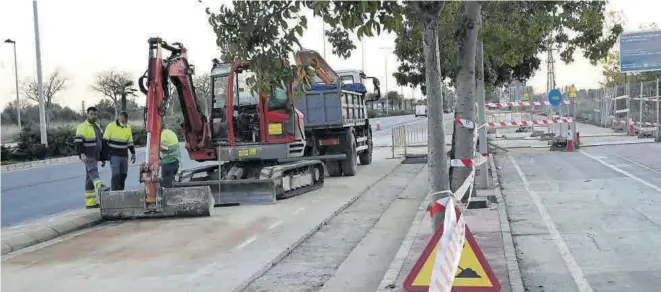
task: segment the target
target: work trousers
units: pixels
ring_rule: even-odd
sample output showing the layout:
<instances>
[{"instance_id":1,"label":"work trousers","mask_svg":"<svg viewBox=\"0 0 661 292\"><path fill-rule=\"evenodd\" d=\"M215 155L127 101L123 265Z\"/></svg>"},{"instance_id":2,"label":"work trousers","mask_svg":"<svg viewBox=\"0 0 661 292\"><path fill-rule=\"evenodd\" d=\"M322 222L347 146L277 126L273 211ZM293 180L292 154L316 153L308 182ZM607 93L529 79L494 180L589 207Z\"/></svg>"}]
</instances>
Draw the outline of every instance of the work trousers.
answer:
<instances>
[{"instance_id":1,"label":"work trousers","mask_svg":"<svg viewBox=\"0 0 661 292\"><path fill-rule=\"evenodd\" d=\"M171 188L173 185L174 180L179 168L179 163L178 161L170 163L164 164L161 165L161 175L162 177L161 186L165 188Z\"/></svg>"},{"instance_id":2,"label":"work trousers","mask_svg":"<svg viewBox=\"0 0 661 292\"><path fill-rule=\"evenodd\" d=\"M111 174L111 190L115 191L116 190L124 190L125 186L125 181L127 177L128 173L128 157L118 156L110 156Z\"/></svg>"},{"instance_id":3,"label":"work trousers","mask_svg":"<svg viewBox=\"0 0 661 292\"><path fill-rule=\"evenodd\" d=\"M92 207L97 205L96 195L96 191L103 186L102 182L99 175L98 164L98 160L88 157L85 163L86 178L85 181L85 189L86 207Z\"/></svg>"}]
</instances>

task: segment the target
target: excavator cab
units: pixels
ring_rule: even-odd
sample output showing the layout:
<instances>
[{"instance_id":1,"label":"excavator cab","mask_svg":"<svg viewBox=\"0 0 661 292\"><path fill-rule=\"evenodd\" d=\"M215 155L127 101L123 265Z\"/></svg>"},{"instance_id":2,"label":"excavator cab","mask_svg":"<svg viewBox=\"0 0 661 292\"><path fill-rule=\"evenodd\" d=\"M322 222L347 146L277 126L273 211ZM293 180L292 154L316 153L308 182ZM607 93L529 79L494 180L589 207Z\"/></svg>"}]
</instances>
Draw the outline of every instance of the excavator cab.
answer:
<instances>
[{"instance_id":1,"label":"excavator cab","mask_svg":"<svg viewBox=\"0 0 661 292\"><path fill-rule=\"evenodd\" d=\"M271 94L267 95L250 91L248 80L255 77L247 62L243 62L232 65L228 64L216 64L212 70L211 84L212 90L211 139L221 146L228 146L278 144L285 144L297 141L304 141L303 132L303 115L293 107L291 86L283 85L272 90Z\"/></svg>"}]
</instances>

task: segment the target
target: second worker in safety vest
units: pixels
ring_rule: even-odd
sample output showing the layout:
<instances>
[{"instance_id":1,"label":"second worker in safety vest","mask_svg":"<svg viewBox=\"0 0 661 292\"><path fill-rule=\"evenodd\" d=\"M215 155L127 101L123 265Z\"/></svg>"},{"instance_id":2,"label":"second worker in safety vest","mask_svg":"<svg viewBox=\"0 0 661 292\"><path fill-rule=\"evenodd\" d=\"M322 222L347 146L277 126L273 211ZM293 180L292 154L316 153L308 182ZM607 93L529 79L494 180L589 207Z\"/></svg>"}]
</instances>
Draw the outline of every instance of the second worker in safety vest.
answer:
<instances>
[{"instance_id":1,"label":"second worker in safety vest","mask_svg":"<svg viewBox=\"0 0 661 292\"><path fill-rule=\"evenodd\" d=\"M128 175L128 167L129 151L131 154L131 163L135 163L135 150L132 133L132 129L128 123L128 115L125 111L121 111L117 120L107 125L103 136L104 146L110 161L111 169L111 190L124 190L125 186L125 182Z\"/></svg>"},{"instance_id":2,"label":"second worker in safety vest","mask_svg":"<svg viewBox=\"0 0 661 292\"><path fill-rule=\"evenodd\" d=\"M161 155L161 173L162 179L161 186L165 188L171 188L178 170L181 159L181 155L179 147L177 135L171 129L164 128L161 133L161 141L160 145Z\"/></svg>"},{"instance_id":3,"label":"second worker in safety vest","mask_svg":"<svg viewBox=\"0 0 661 292\"><path fill-rule=\"evenodd\" d=\"M99 191L105 191L108 189L102 182L99 175L98 165L101 161L101 167L105 166L105 159L102 154L103 150L103 144L102 139L103 133L97 120L97 109L94 107L89 107L86 112L87 114L87 119L77 127L74 139L74 143L77 152L81 160L85 165L86 176L85 181L85 195L87 208L95 208L99 206L96 198Z\"/></svg>"}]
</instances>

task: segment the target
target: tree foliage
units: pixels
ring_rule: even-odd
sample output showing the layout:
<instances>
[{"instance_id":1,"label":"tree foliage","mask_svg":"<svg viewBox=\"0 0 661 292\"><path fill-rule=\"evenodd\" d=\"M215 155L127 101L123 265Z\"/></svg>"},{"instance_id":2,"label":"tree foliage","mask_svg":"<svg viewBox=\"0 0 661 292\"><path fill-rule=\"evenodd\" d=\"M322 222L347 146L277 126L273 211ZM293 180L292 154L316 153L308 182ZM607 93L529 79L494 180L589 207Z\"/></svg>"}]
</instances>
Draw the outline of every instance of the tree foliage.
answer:
<instances>
[{"instance_id":1,"label":"tree foliage","mask_svg":"<svg viewBox=\"0 0 661 292\"><path fill-rule=\"evenodd\" d=\"M233 1L231 7L222 4L218 12L213 12L207 7L208 20L217 36L216 42L223 54L223 60L239 60L250 61L252 70L257 78L252 78L246 83L255 91L268 92L283 82L291 82L296 75L300 79L309 80L311 73L309 68L298 68L287 61L297 51L303 48L299 41L307 27L307 17L302 13L303 8L311 10L314 16L322 18L332 29L325 32L333 48L333 54L347 59L355 47L349 33L357 35L359 39L365 36L372 36L383 31L392 31L401 26L403 5L393 1L334 2L318 1Z\"/></svg>"},{"instance_id":2,"label":"tree foliage","mask_svg":"<svg viewBox=\"0 0 661 292\"><path fill-rule=\"evenodd\" d=\"M519 1L513 2L491 1L484 3L482 10L483 24L480 30L480 39L484 42L485 82L489 85L495 86L515 80L527 80L541 65L538 55L548 50L546 41L551 33L555 33L555 42L561 53L562 61L571 62L576 49L582 49L586 58L593 64L605 57L607 52L622 31L621 23L604 24L604 13L606 2L546 1ZM414 18L408 16L403 25L404 29L399 32L396 41L395 53L400 61L399 71L394 75L399 85L421 86L424 92L424 63L422 51L421 26ZM439 44L443 77L449 79L451 84L455 85L457 72L456 61L463 27L462 13L465 2L452 1L448 3L439 20ZM570 32L576 36L569 37Z\"/></svg>"},{"instance_id":3,"label":"tree foliage","mask_svg":"<svg viewBox=\"0 0 661 292\"><path fill-rule=\"evenodd\" d=\"M117 116L122 96L135 96L135 84L131 75L126 72L111 70L107 70L97 74L95 82L92 86L92 89L104 95L104 97L109 98L112 102L115 108L115 116Z\"/></svg>"},{"instance_id":4,"label":"tree foliage","mask_svg":"<svg viewBox=\"0 0 661 292\"><path fill-rule=\"evenodd\" d=\"M42 83L43 89L43 95L45 103L45 106L48 110L57 99L56 95L66 88L69 81L65 75L61 73L59 69L57 69ZM23 83L21 90L27 99L39 103L39 94L38 81L35 79Z\"/></svg>"}]
</instances>

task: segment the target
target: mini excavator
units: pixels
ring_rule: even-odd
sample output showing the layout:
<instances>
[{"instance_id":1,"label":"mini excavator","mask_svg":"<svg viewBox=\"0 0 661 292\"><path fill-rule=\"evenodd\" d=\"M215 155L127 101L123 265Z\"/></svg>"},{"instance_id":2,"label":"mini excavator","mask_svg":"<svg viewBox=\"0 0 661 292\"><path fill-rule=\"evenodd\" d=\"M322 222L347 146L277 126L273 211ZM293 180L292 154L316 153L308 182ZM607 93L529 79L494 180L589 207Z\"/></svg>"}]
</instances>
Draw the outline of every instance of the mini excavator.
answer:
<instances>
[{"instance_id":1,"label":"mini excavator","mask_svg":"<svg viewBox=\"0 0 661 292\"><path fill-rule=\"evenodd\" d=\"M322 187L324 182L325 161L340 161L346 158L346 154L313 155L307 150L303 114L294 106L292 84L276 88L269 95L262 93L252 94L244 82L250 75L250 62L246 61L223 64L214 59L211 87L211 105L207 104L208 109L213 108L210 119L202 112L193 83L194 66L189 64L186 48L180 43L168 44L160 38L149 38L149 67L138 83L141 91L147 95L145 114L147 136L146 159L140 168L140 182L144 184L144 190L101 192L100 197L101 216L108 220L160 217L195 216L210 216L214 205L255 204L266 204L308 192ZM164 117L172 98L169 94L169 83L175 87L183 115L182 130L185 136L185 147L191 159L199 162L214 161L218 163L179 172L173 188L161 188L159 181L160 162L159 157L160 134ZM339 83L337 75L315 51L303 51L296 54L296 61L300 66L312 67L325 84ZM162 54L164 49L170 53L165 59Z\"/></svg>"}]
</instances>

